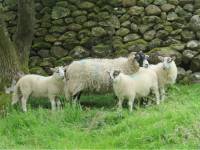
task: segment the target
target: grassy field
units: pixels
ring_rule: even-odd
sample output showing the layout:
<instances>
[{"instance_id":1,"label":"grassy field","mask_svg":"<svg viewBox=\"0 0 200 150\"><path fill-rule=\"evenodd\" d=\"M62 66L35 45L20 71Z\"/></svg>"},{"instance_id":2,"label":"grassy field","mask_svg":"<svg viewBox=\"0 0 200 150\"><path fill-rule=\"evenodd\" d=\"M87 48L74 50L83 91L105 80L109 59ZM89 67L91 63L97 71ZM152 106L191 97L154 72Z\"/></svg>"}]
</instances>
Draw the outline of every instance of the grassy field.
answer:
<instances>
[{"instance_id":1,"label":"grassy field","mask_svg":"<svg viewBox=\"0 0 200 150\"><path fill-rule=\"evenodd\" d=\"M55 112L50 111L48 102L43 101L41 106L40 100L29 102L29 111L26 113L21 112L20 107L8 108L4 111L2 111L2 115L0 119L0 149L5 148L32 148L36 149L47 148L65 149L78 148L89 148L93 149L102 148L123 148L146 149L199 149L200 147L200 84L188 85L177 85L169 89L167 98L165 102L158 106L153 105L146 108L138 108L131 113L130 113L126 107L122 112L116 110L115 106L116 102L111 94L99 96L95 95L91 96L85 96L81 98L82 108L74 108L67 104L65 106L63 110ZM1 96L1 101L9 99L7 96Z\"/></svg>"}]
</instances>

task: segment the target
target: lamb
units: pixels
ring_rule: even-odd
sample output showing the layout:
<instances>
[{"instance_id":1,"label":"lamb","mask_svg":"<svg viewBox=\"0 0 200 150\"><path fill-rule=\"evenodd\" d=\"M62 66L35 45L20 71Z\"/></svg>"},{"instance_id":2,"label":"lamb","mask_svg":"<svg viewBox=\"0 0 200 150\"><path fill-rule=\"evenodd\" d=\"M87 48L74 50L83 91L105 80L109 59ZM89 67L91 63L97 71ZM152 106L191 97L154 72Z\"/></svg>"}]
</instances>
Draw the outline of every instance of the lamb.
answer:
<instances>
[{"instance_id":1,"label":"lamb","mask_svg":"<svg viewBox=\"0 0 200 150\"><path fill-rule=\"evenodd\" d=\"M151 92L155 94L156 98L156 103L158 104L160 103L158 85L158 79L156 73L150 69L146 68L140 68L140 70L136 73L132 75L125 75L125 74L120 72L120 70L116 70L112 71L109 73L111 78L113 81L113 89L115 94L118 98L119 99L118 104L119 109L123 108L122 107L122 104L124 100L124 99L128 99L129 110L132 111L133 107L134 99L148 96L150 93Z\"/></svg>"},{"instance_id":2,"label":"lamb","mask_svg":"<svg viewBox=\"0 0 200 150\"><path fill-rule=\"evenodd\" d=\"M165 86L170 84L174 84L176 82L177 74L177 67L174 61L175 59L174 55L173 57L166 57L158 56L158 58L163 62L156 64L158 65L150 65L149 68L156 72L158 79L158 83L161 99L163 102L165 98Z\"/></svg>"},{"instance_id":3,"label":"lamb","mask_svg":"<svg viewBox=\"0 0 200 150\"><path fill-rule=\"evenodd\" d=\"M147 57L141 52L137 53L133 52L129 54L128 58L122 57L117 58L113 59L84 59L79 61L75 61L71 63L68 67L66 75L65 79L66 78L67 79L65 89L65 93L66 99L70 100L72 98L75 103L76 103L76 101L80 99L80 96L83 91L86 92L92 92L103 93L111 91L112 87L111 81L109 76L106 72L115 69L120 69L123 73L128 74L132 74L138 71L141 65L142 67L143 65L147 67L148 65Z\"/></svg>"},{"instance_id":4,"label":"lamb","mask_svg":"<svg viewBox=\"0 0 200 150\"><path fill-rule=\"evenodd\" d=\"M61 67L50 68L54 75L46 77L38 75L32 74L26 75L21 78L20 78L15 87L15 88L12 99L12 105L13 105L19 101L21 100L21 103L23 111L26 112L27 110L26 104L29 97L29 96L38 97L48 97L51 103L51 106L52 110L56 110L56 104L58 108L60 105L60 101L56 101L56 96L60 95L58 94L63 94L64 82L64 69L61 65Z\"/></svg>"}]
</instances>

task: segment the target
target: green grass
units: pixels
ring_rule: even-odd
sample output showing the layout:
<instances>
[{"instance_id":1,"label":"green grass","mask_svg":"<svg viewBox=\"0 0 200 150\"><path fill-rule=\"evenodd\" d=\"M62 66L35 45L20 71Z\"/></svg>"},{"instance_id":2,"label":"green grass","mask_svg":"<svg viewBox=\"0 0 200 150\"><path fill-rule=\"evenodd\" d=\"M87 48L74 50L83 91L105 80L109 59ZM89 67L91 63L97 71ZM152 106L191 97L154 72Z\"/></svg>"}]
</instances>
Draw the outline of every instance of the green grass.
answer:
<instances>
[{"instance_id":1,"label":"green grass","mask_svg":"<svg viewBox=\"0 0 200 150\"><path fill-rule=\"evenodd\" d=\"M49 148L63 149L88 148L94 149L101 148L123 148L146 149L200 149L200 84L194 84L192 85L177 85L169 89L167 98L165 102L158 106L153 105L146 108L139 108L130 113L127 108L120 112L114 107L116 102L111 94L98 96L100 95L84 96L81 100L83 105L82 109L78 108L74 108L67 104L65 106L62 111L52 112L49 108L49 103L44 101L41 104L40 100L35 101L34 99L30 101L29 111L26 113L21 112L20 108L8 108L4 114L0 119L0 149L5 148L35 148L33 149Z\"/></svg>"}]
</instances>

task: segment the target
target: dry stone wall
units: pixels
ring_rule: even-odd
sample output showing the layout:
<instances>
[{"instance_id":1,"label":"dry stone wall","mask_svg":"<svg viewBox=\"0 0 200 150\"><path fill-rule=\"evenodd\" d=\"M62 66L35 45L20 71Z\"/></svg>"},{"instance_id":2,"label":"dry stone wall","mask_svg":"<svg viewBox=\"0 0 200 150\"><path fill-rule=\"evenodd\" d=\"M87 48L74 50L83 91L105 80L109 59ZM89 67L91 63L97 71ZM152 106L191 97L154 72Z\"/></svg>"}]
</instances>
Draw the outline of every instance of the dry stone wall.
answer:
<instances>
[{"instance_id":1,"label":"dry stone wall","mask_svg":"<svg viewBox=\"0 0 200 150\"><path fill-rule=\"evenodd\" d=\"M200 0L64 0L35 0L36 18L35 35L31 51L30 62L30 71L34 73L40 73L45 74L49 67L70 63L71 61L87 57L115 57L125 55L132 51L138 51L142 50L150 55L151 61L153 63L157 62L155 55L177 55L177 63L180 67L180 79L187 80L191 77L196 81L200 78L200 5ZM0 7L4 7L5 11L5 19L7 23L9 31L11 35L15 32L16 26L16 0L0 0L1 4Z\"/></svg>"}]
</instances>

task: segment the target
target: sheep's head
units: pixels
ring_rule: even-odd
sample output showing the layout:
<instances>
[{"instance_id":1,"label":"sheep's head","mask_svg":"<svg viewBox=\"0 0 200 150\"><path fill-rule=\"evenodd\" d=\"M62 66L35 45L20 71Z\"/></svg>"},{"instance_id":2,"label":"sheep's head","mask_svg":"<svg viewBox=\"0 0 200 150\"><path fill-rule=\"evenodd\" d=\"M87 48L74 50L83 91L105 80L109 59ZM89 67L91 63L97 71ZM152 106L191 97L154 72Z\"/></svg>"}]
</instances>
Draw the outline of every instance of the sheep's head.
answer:
<instances>
[{"instance_id":1,"label":"sheep's head","mask_svg":"<svg viewBox=\"0 0 200 150\"><path fill-rule=\"evenodd\" d=\"M142 67L148 68L149 65L148 60L149 56L144 54L141 50L140 52L134 52L130 53L128 58L130 59L128 60L135 61L140 65L138 66Z\"/></svg>"},{"instance_id":2,"label":"sheep's head","mask_svg":"<svg viewBox=\"0 0 200 150\"><path fill-rule=\"evenodd\" d=\"M58 79L64 79L65 74L64 70L65 71L64 67L62 66L58 66L60 67L51 68L49 69L53 72L53 76Z\"/></svg>"},{"instance_id":3,"label":"sheep's head","mask_svg":"<svg viewBox=\"0 0 200 150\"><path fill-rule=\"evenodd\" d=\"M119 70L111 70L113 71L108 71L108 73L111 79L114 80L117 76L118 78L118 75L122 72Z\"/></svg>"},{"instance_id":4,"label":"sheep's head","mask_svg":"<svg viewBox=\"0 0 200 150\"><path fill-rule=\"evenodd\" d=\"M158 56L158 59L162 61L163 65L163 68L164 70L169 69L172 63L173 61L174 63L175 58L176 60L175 56L170 57L166 57Z\"/></svg>"}]
</instances>

